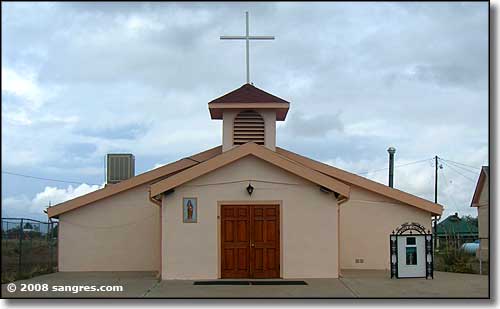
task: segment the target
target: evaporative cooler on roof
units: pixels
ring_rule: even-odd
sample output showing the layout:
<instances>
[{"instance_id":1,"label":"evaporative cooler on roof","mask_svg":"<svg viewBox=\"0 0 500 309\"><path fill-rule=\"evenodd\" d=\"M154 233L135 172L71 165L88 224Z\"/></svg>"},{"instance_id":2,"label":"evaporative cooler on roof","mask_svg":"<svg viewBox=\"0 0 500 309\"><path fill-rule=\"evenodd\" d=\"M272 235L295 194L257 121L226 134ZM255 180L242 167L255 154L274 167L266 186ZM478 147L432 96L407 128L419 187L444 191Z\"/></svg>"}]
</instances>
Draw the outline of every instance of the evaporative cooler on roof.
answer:
<instances>
[{"instance_id":1,"label":"evaporative cooler on roof","mask_svg":"<svg viewBox=\"0 0 500 309\"><path fill-rule=\"evenodd\" d=\"M131 154L107 154L107 183L110 184L115 184L128 179L135 176L135 157Z\"/></svg>"},{"instance_id":2,"label":"evaporative cooler on roof","mask_svg":"<svg viewBox=\"0 0 500 309\"><path fill-rule=\"evenodd\" d=\"M253 142L260 145L264 145L265 131L264 120L258 112L249 110L240 112L236 117L234 121L233 136L233 145L241 145L248 142Z\"/></svg>"}]
</instances>

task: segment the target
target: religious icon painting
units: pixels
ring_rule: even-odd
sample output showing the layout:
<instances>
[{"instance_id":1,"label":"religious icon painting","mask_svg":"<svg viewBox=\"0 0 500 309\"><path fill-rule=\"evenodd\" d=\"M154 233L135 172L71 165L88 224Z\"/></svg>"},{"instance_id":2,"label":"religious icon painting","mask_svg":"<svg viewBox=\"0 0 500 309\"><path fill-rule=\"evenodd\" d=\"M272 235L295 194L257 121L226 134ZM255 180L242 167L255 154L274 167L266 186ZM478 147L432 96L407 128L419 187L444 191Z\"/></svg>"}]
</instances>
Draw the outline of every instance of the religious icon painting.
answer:
<instances>
[{"instance_id":1,"label":"religious icon painting","mask_svg":"<svg viewBox=\"0 0 500 309\"><path fill-rule=\"evenodd\" d=\"M196 223L197 221L197 198L183 198L183 222L186 223Z\"/></svg>"}]
</instances>

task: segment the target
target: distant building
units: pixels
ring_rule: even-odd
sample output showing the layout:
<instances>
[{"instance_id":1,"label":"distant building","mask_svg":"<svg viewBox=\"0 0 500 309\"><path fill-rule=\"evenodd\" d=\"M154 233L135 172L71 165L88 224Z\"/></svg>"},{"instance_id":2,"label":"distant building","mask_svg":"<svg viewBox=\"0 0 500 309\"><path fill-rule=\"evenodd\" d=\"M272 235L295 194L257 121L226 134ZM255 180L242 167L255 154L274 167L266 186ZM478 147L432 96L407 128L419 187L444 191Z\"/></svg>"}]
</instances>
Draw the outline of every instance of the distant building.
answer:
<instances>
[{"instance_id":1,"label":"distant building","mask_svg":"<svg viewBox=\"0 0 500 309\"><path fill-rule=\"evenodd\" d=\"M479 238L480 242L480 255L482 260L489 260L489 166L483 166L477 183L471 204L471 207L477 207L478 213Z\"/></svg>"},{"instance_id":2,"label":"distant building","mask_svg":"<svg viewBox=\"0 0 500 309\"><path fill-rule=\"evenodd\" d=\"M460 248L464 243L468 243L476 241L478 238L478 228L477 221L468 217L464 217L460 218L456 212L454 215L451 215L437 225L438 248L442 247L447 244L456 248Z\"/></svg>"}]
</instances>

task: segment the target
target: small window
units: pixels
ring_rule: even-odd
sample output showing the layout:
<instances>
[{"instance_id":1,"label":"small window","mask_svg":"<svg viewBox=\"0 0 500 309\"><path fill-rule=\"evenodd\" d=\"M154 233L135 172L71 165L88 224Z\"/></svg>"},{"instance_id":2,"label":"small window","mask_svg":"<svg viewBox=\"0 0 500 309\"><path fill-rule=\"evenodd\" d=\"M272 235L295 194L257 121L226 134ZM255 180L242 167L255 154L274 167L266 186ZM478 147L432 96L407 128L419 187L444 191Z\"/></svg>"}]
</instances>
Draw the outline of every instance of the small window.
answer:
<instances>
[{"instance_id":1,"label":"small window","mask_svg":"<svg viewBox=\"0 0 500 309\"><path fill-rule=\"evenodd\" d=\"M416 245L416 238L414 237L407 237L406 240L406 244L409 245Z\"/></svg>"},{"instance_id":2,"label":"small window","mask_svg":"<svg viewBox=\"0 0 500 309\"><path fill-rule=\"evenodd\" d=\"M417 265L417 252L416 247L406 247L406 265Z\"/></svg>"}]
</instances>

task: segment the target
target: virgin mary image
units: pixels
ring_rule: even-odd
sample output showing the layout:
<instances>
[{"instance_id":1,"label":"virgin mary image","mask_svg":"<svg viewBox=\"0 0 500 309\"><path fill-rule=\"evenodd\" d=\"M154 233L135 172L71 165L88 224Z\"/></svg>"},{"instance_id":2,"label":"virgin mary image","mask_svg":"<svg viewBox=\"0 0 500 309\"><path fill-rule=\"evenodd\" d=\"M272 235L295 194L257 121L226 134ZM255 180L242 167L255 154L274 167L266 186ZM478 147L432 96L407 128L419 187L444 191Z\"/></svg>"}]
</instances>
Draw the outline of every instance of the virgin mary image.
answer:
<instances>
[{"instance_id":1,"label":"virgin mary image","mask_svg":"<svg viewBox=\"0 0 500 309\"><path fill-rule=\"evenodd\" d=\"M183 203L183 222L186 223L193 223L197 222L197 203L196 198L184 198Z\"/></svg>"},{"instance_id":2,"label":"virgin mary image","mask_svg":"<svg viewBox=\"0 0 500 309\"><path fill-rule=\"evenodd\" d=\"M192 221L193 217L193 206L190 199L189 201L188 199L187 208L187 219L188 221Z\"/></svg>"}]
</instances>

